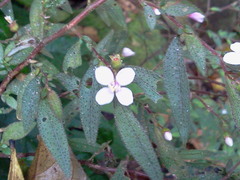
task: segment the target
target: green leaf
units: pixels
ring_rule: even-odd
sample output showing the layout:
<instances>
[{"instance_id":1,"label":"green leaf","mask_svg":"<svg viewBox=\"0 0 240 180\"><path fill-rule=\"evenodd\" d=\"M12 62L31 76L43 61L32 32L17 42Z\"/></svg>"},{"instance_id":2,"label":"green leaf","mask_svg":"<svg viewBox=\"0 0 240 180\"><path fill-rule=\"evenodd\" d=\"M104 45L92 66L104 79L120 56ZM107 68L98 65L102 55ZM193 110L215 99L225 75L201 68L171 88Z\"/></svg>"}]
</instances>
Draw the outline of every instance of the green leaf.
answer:
<instances>
[{"instance_id":1,"label":"green leaf","mask_svg":"<svg viewBox=\"0 0 240 180\"><path fill-rule=\"evenodd\" d=\"M47 100L52 111L55 115L57 118L58 119L62 122L63 114L63 110L61 101L58 95L55 91L51 90L48 92L47 99Z\"/></svg>"},{"instance_id":2,"label":"green leaf","mask_svg":"<svg viewBox=\"0 0 240 180\"><path fill-rule=\"evenodd\" d=\"M81 80L77 77L75 76L69 75L62 73L60 73L56 75L56 77L59 81L67 90L73 94L74 94L79 91L80 84Z\"/></svg>"},{"instance_id":3,"label":"green leaf","mask_svg":"<svg viewBox=\"0 0 240 180\"><path fill-rule=\"evenodd\" d=\"M109 26L110 26L110 20L111 18L112 22L115 22L120 26L124 28L126 28L126 24L124 15L123 14L122 10L118 4L115 0L107 0L105 3L96 9L97 12L104 22Z\"/></svg>"},{"instance_id":4,"label":"green leaf","mask_svg":"<svg viewBox=\"0 0 240 180\"><path fill-rule=\"evenodd\" d=\"M108 52L106 48L106 46L109 46L109 44L114 37L114 31L112 30L97 44L96 49L96 51L104 55L107 54L108 54Z\"/></svg>"},{"instance_id":5,"label":"green leaf","mask_svg":"<svg viewBox=\"0 0 240 180\"><path fill-rule=\"evenodd\" d=\"M10 16L13 21L14 19L14 15L11 1L10 1L6 4L1 8L0 8L2 12L3 12L5 16Z\"/></svg>"},{"instance_id":6,"label":"green leaf","mask_svg":"<svg viewBox=\"0 0 240 180\"><path fill-rule=\"evenodd\" d=\"M29 48L26 48L18 52L17 52L10 56L8 56L10 61L8 63L11 65L17 65L24 61L29 55L33 50L35 48L31 47L27 47Z\"/></svg>"},{"instance_id":7,"label":"green leaf","mask_svg":"<svg viewBox=\"0 0 240 180\"><path fill-rule=\"evenodd\" d=\"M70 138L69 141L69 143L73 150L77 151L78 152L85 152L94 153L99 150L101 146L98 144L92 145L88 144L88 143L85 138Z\"/></svg>"},{"instance_id":8,"label":"green leaf","mask_svg":"<svg viewBox=\"0 0 240 180\"><path fill-rule=\"evenodd\" d=\"M186 165L183 159L179 156L178 151L177 149L176 149L169 143L163 138L163 135L160 130L156 127L154 127L154 130L155 142L157 146L157 153L160 158L161 163L167 168L170 172L171 173L176 175L178 179L182 179L187 178L187 174L188 174L186 170ZM189 177L188 178L189 180Z\"/></svg>"},{"instance_id":9,"label":"green leaf","mask_svg":"<svg viewBox=\"0 0 240 180\"><path fill-rule=\"evenodd\" d=\"M30 83L36 76L36 72L37 71L33 72L27 75L21 85L21 88L18 90L17 105L16 115L19 120L22 120L22 115L23 109L22 111L23 101L23 97L25 98L29 98L24 96L25 90L27 90L26 92L29 92L27 89ZM28 99L24 99L27 100L28 102ZM33 82L35 81L31 82L34 84ZM32 93L31 91L30 94Z\"/></svg>"},{"instance_id":10,"label":"green leaf","mask_svg":"<svg viewBox=\"0 0 240 180\"><path fill-rule=\"evenodd\" d=\"M70 48L67 52L64 58L63 65L63 70L66 74L68 70L68 68L76 69L74 68L80 67L82 63L81 52L80 48L82 43L82 40L80 40Z\"/></svg>"},{"instance_id":11,"label":"green leaf","mask_svg":"<svg viewBox=\"0 0 240 180\"><path fill-rule=\"evenodd\" d=\"M32 124L31 128L28 129L28 131L25 131L22 120L21 122L15 122L11 124L5 128L2 136L1 144L5 144L9 145L9 140L15 140L22 139L24 137L35 127L36 123Z\"/></svg>"},{"instance_id":12,"label":"green leaf","mask_svg":"<svg viewBox=\"0 0 240 180\"><path fill-rule=\"evenodd\" d=\"M186 45L192 60L195 62L199 70L204 77L206 74L206 51L205 49L198 38L195 35L191 34L183 34L183 37L185 40Z\"/></svg>"},{"instance_id":13,"label":"green leaf","mask_svg":"<svg viewBox=\"0 0 240 180\"><path fill-rule=\"evenodd\" d=\"M191 3L190 3L187 1L179 1L175 2L169 2L164 8L163 6L163 10L164 10L166 14L173 16L185 16L195 12L200 12L201 14L201 10Z\"/></svg>"},{"instance_id":14,"label":"green leaf","mask_svg":"<svg viewBox=\"0 0 240 180\"><path fill-rule=\"evenodd\" d=\"M51 111L51 108L47 100L41 100L39 104L39 114L37 120L38 128L41 136L45 144L57 162L67 178L71 177L72 173L72 168L68 143L66 134L65 133L63 126L60 122L60 120L56 118L55 114Z\"/></svg>"},{"instance_id":15,"label":"green leaf","mask_svg":"<svg viewBox=\"0 0 240 180\"><path fill-rule=\"evenodd\" d=\"M125 173L126 167L126 163L122 162L118 165L118 166L116 171L112 177L111 176L111 180L129 180L129 178L124 175Z\"/></svg>"},{"instance_id":16,"label":"green leaf","mask_svg":"<svg viewBox=\"0 0 240 180\"><path fill-rule=\"evenodd\" d=\"M144 14L148 27L152 30L153 30L156 24L156 16L152 8L153 7L148 6L145 2L143 5L144 10Z\"/></svg>"},{"instance_id":17,"label":"green leaf","mask_svg":"<svg viewBox=\"0 0 240 180\"><path fill-rule=\"evenodd\" d=\"M3 60L4 56L4 52L2 44L0 42L0 67L2 67Z\"/></svg>"},{"instance_id":18,"label":"green leaf","mask_svg":"<svg viewBox=\"0 0 240 180\"><path fill-rule=\"evenodd\" d=\"M45 73L53 75L55 75L59 73L59 71L52 63L45 59L41 60L42 65L43 63L41 70Z\"/></svg>"},{"instance_id":19,"label":"green leaf","mask_svg":"<svg viewBox=\"0 0 240 180\"><path fill-rule=\"evenodd\" d=\"M236 85L232 84L230 80L227 77L226 80L226 90L228 95L231 108L230 107L232 115L235 122L238 127L240 123L240 96L236 91Z\"/></svg>"},{"instance_id":20,"label":"green leaf","mask_svg":"<svg viewBox=\"0 0 240 180\"><path fill-rule=\"evenodd\" d=\"M63 119L65 123L64 126L65 124L65 128L66 127L70 124L72 119L78 115L80 110L79 105L79 100L80 99L76 98L74 99L65 106L63 110Z\"/></svg>"},{"instance_id":21,"label":"green leaf","mask_svg":"<svg viewBox=\"0 0 240 180\"><path fill-rule=\"evenodd\" d=\"M117 104L115 111L115 122L123 142L128 150L135 159L137 161L152 180L157 180L162 179L163 176L161 170L160 166L158 162L157 157L154 151L150 141L144 131L140 124L131 111L128 107L123 106L119 104Z\"/></svg>"},{"instance_id":22,"label":"green leaf","mask_svg":"<svg viewBox=\"0 0 240 180\"><path fill-rule=\"evenodd\" d=\"M166 55L164 59L163 67L163 71L164 87L170 102L171 108L175 122L179 132L180 132L181 138L184 144L187 141L188 137L191 127L190 114L189 116L190 106L190 102L189 98L190 93L187 75L183 57L182 50L180 43L177 38L174 38L167 51Z\"/></svg>"},{"instance_id":23,"label":"green leaf","mask_svg":"<svg viewBox=\"0 0 240 180\"><path fill-rule=\"evenodd\" d=\"M1 98L3 102L4 102L9 106L14 109L18 108L17 107L17 101L11 96L7 93L3 93L5 94L2 94Z\"/></svg>"},{"instance_id":24,"label":"green leaf","mask_svg":"<svg viewBox=\"0 0 240 180\"><path fill-rule=\"evenodd\" d=\"M141 87L144 92L148 98L150 98L155 104L161 98L163 97L158 93L157 88L157 84L159 80L160 82L160 77L156 72L139 67L135 66L129 66L132 67L135 72L135 77L133 82L137 84L140 88Z\"/></svg>"},{"instance_id":25,"label":"green leaf","mask_svg":"<svg viewBox=\"0 0 240 180\"><path fill-rule=\"evenodd\" d=\"M80 117L84 131L87 140L89 144L95 144L97 136L99 123L100 118L101 114L100 107L97 103L95 99L96 94L100 87L95 78L95 66L91 65L88 70L85 74L82 80L80 88L80 96L79 100L81 112L80 110ZM91 87L89 87L89 81L91 81Z\"/></svg>"},{"instance_id":26,"label":"green leaf","mask_svg":"<svg viewBox=\"0 0 240 180\"><path fill-rule=\"evenodd\" d=\"M31 6L29 18L30 18L30 23L31 29L33 36L37 37L40 41L43 37L44 33L44 20L45 22L43 15L44 17L44 12L43 7L42 0L34 0Z\"/></svg>"}]
</instances>

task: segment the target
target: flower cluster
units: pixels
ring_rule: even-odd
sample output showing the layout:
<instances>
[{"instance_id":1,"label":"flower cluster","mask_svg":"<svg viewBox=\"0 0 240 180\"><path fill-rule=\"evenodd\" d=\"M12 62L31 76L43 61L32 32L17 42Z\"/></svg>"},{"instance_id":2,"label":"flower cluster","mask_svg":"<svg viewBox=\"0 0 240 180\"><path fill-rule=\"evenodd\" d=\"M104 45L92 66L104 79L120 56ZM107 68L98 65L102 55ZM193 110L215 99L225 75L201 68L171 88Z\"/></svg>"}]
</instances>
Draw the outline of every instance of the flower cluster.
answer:
<instances>
[{"instance_id":1,"label":"flower cluster","mask_svg":"<svg viewBox=\"0 0 240 180\"><path fill-rule=\"evenodd\" d=\"M122 105L127 106L128 106L133 103L133 95L131 90L125 87L122 87L128 85L133 82L135 75L135 71L131 68L124 68L119 71L115 78L111 69L105 66L101 66L95 69L95 77L98 83L108 87L104 87L98 91L95 97L96 100L99 105L103 105L108 104L112 102L114 98L115 93L118 100Z\"/></svg>"}]
</instances>

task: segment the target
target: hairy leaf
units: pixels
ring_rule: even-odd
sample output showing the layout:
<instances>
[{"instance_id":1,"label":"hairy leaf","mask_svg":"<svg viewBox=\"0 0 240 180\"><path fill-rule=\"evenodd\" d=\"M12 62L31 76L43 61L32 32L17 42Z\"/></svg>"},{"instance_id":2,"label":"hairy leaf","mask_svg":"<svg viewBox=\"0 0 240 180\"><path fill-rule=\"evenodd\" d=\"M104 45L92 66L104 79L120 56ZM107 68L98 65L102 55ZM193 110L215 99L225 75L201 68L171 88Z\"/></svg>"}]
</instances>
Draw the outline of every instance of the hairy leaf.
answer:
<instances>
[{"instance_id":1,"label":"hairy leaf","mask_svg":"<svg viewBox=\"0 0 240 180\"><path fill-rule=\"evenodd\" d=\"M8 63L11 65L17 65L24 61L29 55L32 51L33 49L33 47L30 47L26 48L18 52L17 52L10 57L10 61Z\"/></svg>"},{"instance_id":2,"label":"hairy leaf","mask_svg":"<svg viewBox=\"0 0 240 180\"><path fill-rule=\"evenodd\" d=\"M88 143L85 138L70 138L69 141L69 143L73 150L77 151L78 152L85 152L94 153L99 150L101 146L98 144L92 145L88 144Z\"/></svg>"},{"instance_id":3,"label":"hairy leaf","mask_svg":"<svg viewBox=\"0 0 240 180\"><path fill-rule=\"evenodd\" d=\"M139 67L135 66L129 66L132 67L135 72L135 77L133 82L137 84L140 88L141 87L144 92L148 98L150 98L153 102L157 103L158 100L163 97L157 92L157 84L159 80L160 82L160 77L156 72Z\"/></svg>"},{"instance_id":4,"label":"hairy leaf","mask_svg":"<svg viewBox=\"0 0 240 180\"><path fill-rule=\"evenodd\" d=\"M80 40L71 47L70 48L67 52L64 58L63 65L63 70L66 74L69 68L70 68L74 69L80 66L81 66L82 62L81 53L80 47L81 47L82 40Z\"/></svg>"},{"instance_id":5,"label":"hairy leaf","mask_svg":"<svg viewBox=\"0 0 240 180\"><path fill-rule=\"evenodd\" d=\"M82 80L80 90L80 96L79 100L81 112L80 110L80 117L84 131L87 141L91 144L95 144L97 136L98 129L100 117L101 115L100 107L97 103L95 99L95 96L97 92L100 88L100 86L97 82L95 78L95 66L91 65L88 70L85 74ZM92 83L91 84L91 85L88 84Z\"/></svg>"},{"instance_id":6,"label":"hairy leaf","mask_svg":"<svg viewBox=\"0 0 240 180\"><path fill-rule=\"evenodd\" d=\"M191 127L192 124L190 120L189 109L190 111L190 104L189 97L190 93L187 75L185 65L183 59L182 49L180 44L177 38L175 38L170 45L167 51L165 58L164 57L163 72L164 84L165 90L170 101L171 108L176 125L180 133L181 138L184 143L185 143L188 137Z\"/></svg>"},{"instance_id":7,"label":"hairy leaf","mask_svg":"<svg viewBox=\"0 0 240 180\"><path fill-rule=\"evenodd\" d=\"M166 14L173 16L185 16L192 13L197 12L201 12L201 10L191 3L188 3L190 2L184 0L184 1L173 2L169 2L163 9L164 10Z\"/></svg>"},{"instance_id":8,"label":"hairy leaf","mask_svg":"<svg viewBox=\"0 0 240 180\"><path fill-rule=\"evenodd\" d=\"M55 91L51 90L48 92L47 99L49 104L52 111L55 115L57 118L58 120L59 118L60 122L62 122L63 114L63 110L61 101L58 95Z\"/></svg>"},{"instance_id":9,"label":"hairy leaf","mask_svg":"<svg viewBox=\"0 0 240 180\"><path fill-rule=\"evenodd\" d=\"M80 110L79 105L79 100L80 99L76 98L70 102L64 107L63 112L63 120L65 124L64 124L67 128L68 124L70 124L71 120L78 115Z\"/></svg>"},{"instance_id":10,"label":"hairy leaf","mask_svg":"<svg viewBox=\"0 0 240 180\"><path fill-rule=\"evenodd\" d=\"M240 121L240 96L236 91L236 85L232 84L230 80L226 78L226 88L229 99L230 104L231 108L231 112L233 116L233 118L237 126L239 127Z\"/></svg>"},{"instance_id":11,"label":"hairy leaf","mask_svg":"<svg viewBox=\"0 0 240 180\"><path fill-rule=\"evenodd\" d=\"M144 11L144 15L149 28L152 30L153 30L156 24L156 16L152 8L153 7L148 6L145 2L143 5Z\"/></svg>"},{"instance_id":12,"label":"hairy leaf","mask_svg":"<svg viewBox=\"0 0 240 180\"><path fill-rule=\"evenodd\" d=\"M111 176L111 180L129 180L129 178L124 175L125 173L126 167L126 163L122 162L118 165L118 167L116 171L112 177Z\"/></svg>"},{"instance_id":13,"label":"hairy leaf","mask_svg":"<svg viewBox=\"0 0 240 180\"><path fill-rule=\"evenodd\" d=\"M72 167L70 159L70 155L67 138L62 124L61 123L59 119L57 119L51 109L50 105L49 105L47 100L41 100L39 104L39 112L37 120L38 128L41 136L45 144L60 167L64 173L66 177L71 177L72 173Z\"/></svg>"},{"instance_id":14,"label":"hairy leaf","mask_svg":"<svg viewBox=\"0 0 240 180\"><path fill-rule=\"evenodd\" d=\"M202 75L206 76L206 51L205 49L198 38L195 35L191 34L184 34L183 36L185 40L186 45L192 60L195 62L198 68Z\"/></svg>"},{"instance_id":15,"label":"hairy leaf","mask_svg":"<svg viewBox=\"0 0 240 180\"><path fill-rule=\"evenodd\" d=\"M128 107L123 106L119 104L117 104L115 111L115 122L121 137L126 147L131 154L135 159L137 161L152 180L157 180L162 179L162 174L160 166L158 162L157 157L154 151L150 141L144 131L140 124L131 111Z\"/></svg>"},{"instance_id":16,"label":"hairy leaf","mask_svg":"<svg viewBox=\"0 0 240 180\"><path fill-rule=\"evenodd\" d=\"M97 12L104 22L109 26L111 21L110 20L117 23L120 26L124 28L126 28L126 24L124 15L123 14L122 10L118 4L115 0L107 0L105 3L96 9Z\"/></svg>"},{"instance_id":17,"label":"hairy leaf","mask_svg":"<svg viewBox=\"0 0 240 180\"><path fill-rule=\"evenodd\" d=\"M41 0L34 0L31 6L30 13L30 23L31 29L33 36L34 36L41 40L43 38L44 32L44 14L43 5Z\"/></svg>"},{"instance_id":18,"label":"hairy leaf","mask_svg":"<svg viewBox=\"0 0 240 180\"><path fill-rule=\"evenodd\" d=\"M22 139L24 137L35 127L36 123L31 125L33 126L27 130L29 131L25 131L23 124L23 122L21 121L19 122L15 122L11 124L5 128L2 136L1 144L7 144L7 145L9 144L9 140L15 140Z\"/></svg>"}]
</instances>

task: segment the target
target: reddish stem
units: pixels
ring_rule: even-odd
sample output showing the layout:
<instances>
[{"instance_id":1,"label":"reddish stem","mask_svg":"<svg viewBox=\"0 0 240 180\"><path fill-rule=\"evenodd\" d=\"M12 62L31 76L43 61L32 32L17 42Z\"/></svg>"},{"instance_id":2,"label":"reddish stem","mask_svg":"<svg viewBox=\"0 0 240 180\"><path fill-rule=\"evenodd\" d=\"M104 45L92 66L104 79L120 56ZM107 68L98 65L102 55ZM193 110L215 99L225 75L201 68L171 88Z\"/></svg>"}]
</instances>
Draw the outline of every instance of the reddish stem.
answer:
<instances>
[{"instance_id":1,"label":"reddish stem","mask_svg":"<svg viewBox=\"0 0 240 180\"><path fill-rule=\"evenodd\" d=\"M0 8L1 8L7 4L10 0L2 0L4 1L0 2Z\"/></svg>"}]
</instances>

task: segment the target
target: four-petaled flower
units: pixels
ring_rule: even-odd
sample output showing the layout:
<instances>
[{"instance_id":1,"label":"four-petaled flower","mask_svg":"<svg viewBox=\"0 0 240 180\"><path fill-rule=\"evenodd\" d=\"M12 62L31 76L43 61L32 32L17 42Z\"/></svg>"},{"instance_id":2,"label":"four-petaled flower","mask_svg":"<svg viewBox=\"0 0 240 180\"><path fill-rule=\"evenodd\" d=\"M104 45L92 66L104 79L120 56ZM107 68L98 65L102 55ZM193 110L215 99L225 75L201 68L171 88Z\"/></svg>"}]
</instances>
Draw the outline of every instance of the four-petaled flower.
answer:
<instances>
[{"instance_id":1,"label":"four-petaled flower","mask_svg":"<svg viewBox=\"0 0 240 180\"><path fill-rule=\"evenodd\" d=\"M116 96L119 102L123 105L128 106L133 103L133 95L131 90L125 87L121 87L124 86L129 85L134 80L135 74L134 70L131 68L124 68L119 71L115 78L111 69L105 66L101 66L95 69L95 77L98 83L108 87L104 87L98 91L95 97L96 100L99 105L103 105L111 103L114 98L114 94L116 94Z\"/></svg>"},{"instance_id":2,"label":"four-petaled flower","mask_svg":"<svg viewBox=\"0 0 240 180\"><path fill-rule=\"evenodd\" d=\"M224 55L223 60L226 63L234 65L239 65L240 63L240 42L236 42L236 43L231 44L230 49L234 52L229 52Z\"/></svg>"}]
</instances>

